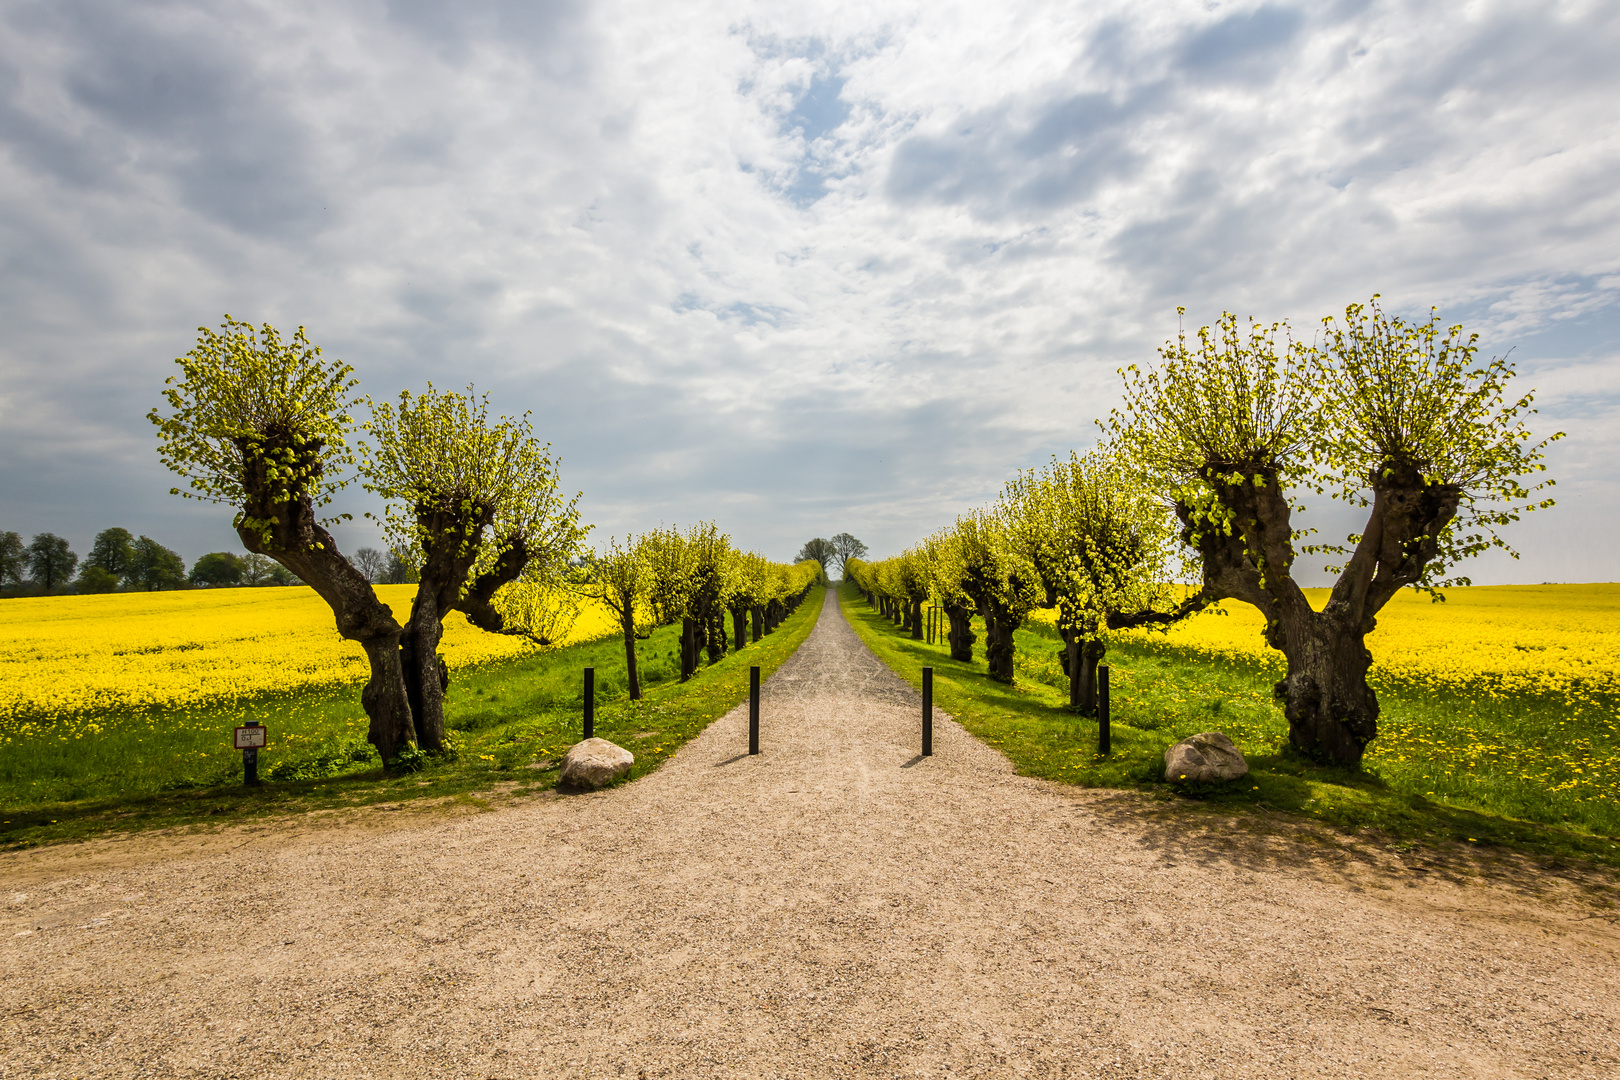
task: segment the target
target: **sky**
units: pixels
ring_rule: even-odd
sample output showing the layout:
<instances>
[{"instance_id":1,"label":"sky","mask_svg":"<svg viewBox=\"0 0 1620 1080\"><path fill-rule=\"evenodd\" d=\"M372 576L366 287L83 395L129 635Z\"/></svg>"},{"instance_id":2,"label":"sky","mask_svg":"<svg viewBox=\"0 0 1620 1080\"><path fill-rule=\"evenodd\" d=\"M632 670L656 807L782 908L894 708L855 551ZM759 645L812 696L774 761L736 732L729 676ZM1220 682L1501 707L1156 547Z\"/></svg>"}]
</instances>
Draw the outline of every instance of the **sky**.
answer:
<instances>
[{"instance_id":1,"label":"sky","mask_svg":"<svg viewBox=\"0 0 1620 1080\"><path fill-rule=\"evenodd\" d=\"M806 539L848 530L887 556L986 501L1017 471L1092 445L1120 390L1119 366L1151 363L1165 339L1231 311L1300 329L1378 292L1389 312L1463 323L1537 391L1536 433L1566 432L1547 455L1558 505L1507 530L1522 559L1493 555L1462 569L1479 582L1620 581L1620 23L1615 3L837 2L292 1L9 0L0 6L0 529L66 535L80 554L109 525L152 536L187 556L238 548L227 509L173 498L147 414L199 328L232 317L294 329L353 367L366 394L475 385L499 412L530 412L598 535L712 518L741 546L786 561ZM359 520L336 531L344 550L379 541L357 486L338 501ZM1324 526L1354 525L1343 513L1315 513Z\"/></svg>"}]
</instances>

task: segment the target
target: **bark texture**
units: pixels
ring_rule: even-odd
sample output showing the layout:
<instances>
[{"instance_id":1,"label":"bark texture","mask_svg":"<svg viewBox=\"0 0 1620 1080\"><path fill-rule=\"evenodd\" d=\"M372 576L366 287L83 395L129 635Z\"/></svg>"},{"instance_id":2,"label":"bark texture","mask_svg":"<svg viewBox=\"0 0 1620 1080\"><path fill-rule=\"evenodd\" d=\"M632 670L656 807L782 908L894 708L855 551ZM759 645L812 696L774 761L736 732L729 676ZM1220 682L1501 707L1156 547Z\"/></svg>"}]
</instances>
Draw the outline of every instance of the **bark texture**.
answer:
<instances>
[{"instance_id":1,"label":"bark texture","mask_svg":"<svg viewBox=\"0 0 1620 1080\"><path fill-rule=\"evenodd\" d=\"M639 676L638 660L635 646L636 632L634 613L634 597L630 596L617 610L624 642L626 658L629 696L631 700L639 700L643 697Z\"/></svg>"},{"instance_id":2,"label":"bark texture","mask_svg":"<svg viewBox=\"0 0 1620 1080\"><path fill-rule=\"evenodd\" d=\"M1266 641L1286 655L1287 675L1273 688L1289 721L1291 745L1306 754L1347 766L1359 766L1367 744L1376 736L1380 704L1366 677L1372 661L1364 639L1375 627L1377 613L1400 588L1417 583L1438 550L1438 536L1455 515L1462 492L1455 485L1425 484L1420 470L1409 462L1389 461L1371 475L1372 504L1365 530L1322 611L1316 613L1290 574L1294 557L1290 505L1268 463L1217 463L1205 469L1205 477L1233 526L1229 532L1210 528L1185 504L1177 505L1186 537L1202 554L1204 569L1203 603L1230 597L1255 605L1267 618Z\"/></svg>"},{"instance_id":3,"label":"bark texture","mask_svg":"<svg viewBox=\"0 0 1620 1080\"><path fill-rule=\"evenodd\" d=\"M1060 632L1066 643L1059 655L1063 673L1070 678L1070 705L1086 716L1096 716L1099 708L1097 681L1097 669L1106 654L1106 643L1079 630L1063 628Z\"/></svg>"},{"instance_id":4,"label":"bark texture","mask_svg":"<svg viewBox=\"0 0 1620 1080\"><path fill-rule=\"evenodd\" d=\"M332 537L320 524L306 487L288 492L286 481L271 478L266 459L288 460L312 479L320 477L321 443L296 443L289 431L273 429L265 433L258 447L240 444L246 466L242 480L247 496L236 532L247 550L276 560L309 585L332 608L339 634L362 645L370 664L370 678L361 695L369 721L368 739L386 761L417 736L400 653L402 628L389 607L381 602L368 580L343 557Z\"/></svg>"},{"instance_id":5,"label":"bark texture","mask_svg":"<svg viewBox=\"0 0 1620 1080\"><path fill-rule=\"evenodd\" d=\"M971 662L973 658L973 646L978 638L970 628L974 609L964 604L947 602L943 605L949 624L948 639L951 659L963 662Z\"/></svg>"}]
</instances>

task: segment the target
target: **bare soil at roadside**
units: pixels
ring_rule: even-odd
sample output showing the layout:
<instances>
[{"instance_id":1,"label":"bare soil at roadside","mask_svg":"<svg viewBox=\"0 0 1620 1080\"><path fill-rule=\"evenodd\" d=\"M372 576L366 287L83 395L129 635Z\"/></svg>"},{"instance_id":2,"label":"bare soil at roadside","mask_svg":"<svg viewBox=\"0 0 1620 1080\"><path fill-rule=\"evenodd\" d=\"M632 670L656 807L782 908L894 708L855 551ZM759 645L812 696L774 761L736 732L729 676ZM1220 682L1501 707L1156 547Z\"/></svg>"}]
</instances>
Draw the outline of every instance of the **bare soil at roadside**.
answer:
<instances>
[{"instance_id":1,"label":"bare soil at roadside","mask_svg":"<svg viewBox=\"0 0 1620 1080\"><path fill-rule=\"evenodd\" d=\"M1081 790L1015 776L1007 760L940 717L933 758L919 757L917 696L854 638L830 593L817 630L764 687L761 756L747 756L746 708L735 709L646 779L591 795L453 800L435 809L370 809L197 834L146 835L0 854L0 1077L159 1076L353 1077L720 1076L1609 1077L1620 1071L1620 940L1612 879L1589 871L1556 873L1516 856L1406 856L1290 819L1234 818L1126 793Z\"/></svg>"}]
</instances>

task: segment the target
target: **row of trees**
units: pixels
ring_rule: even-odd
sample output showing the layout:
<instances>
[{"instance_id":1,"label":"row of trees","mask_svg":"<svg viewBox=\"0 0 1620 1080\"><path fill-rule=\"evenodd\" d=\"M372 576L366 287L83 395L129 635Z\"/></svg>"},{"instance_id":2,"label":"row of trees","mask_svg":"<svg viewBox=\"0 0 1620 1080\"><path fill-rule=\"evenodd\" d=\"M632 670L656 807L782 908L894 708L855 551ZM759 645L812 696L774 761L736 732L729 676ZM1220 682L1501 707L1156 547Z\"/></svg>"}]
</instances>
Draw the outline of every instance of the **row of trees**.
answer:
<instances>
[{"instance_id":1,"label":"row of trees","mask_svg":"<svg viewBox=\"0 0 1620 1080\"><path fill-rule=\"evenodd\" d=\"M983 618L991 677L1012 679L1012 633L1035 606L1057 607L1067 669L1082 708L1094 709L1093 677L1111 630L1164 626L1224 599L1252 604L1266 617L1265 640L1287 659L1287 676L1275 685L1296 749L1336 763L1356 766L1377 731L1378 701L1366 678L1373 661L1364 641L1382 607L1404 586L1425 589L1438 601L1442 586L1469 584L1454 568L1463 560L1496 546L1514 554L1499 533L1526 512L1546 507L1543 452L1562 433L1538 440L1526 426L1534 395L1508 392L1514 369L1504 358L1480 359L1475 336L1441 324L1437 314L1415 324L1383 313L1377 299L1324 320L1315 344L1292 340L1286 323L1243 325L1233 316L1164 345L1156 367L1123 369L1124 402L1102 425L1107 437L1099 448L1015 478L994 506L968 515L893 559L846 564L845 575L918 637L923 602L944 605L953 658L971 660L973 613ZM1368 511L1363 529L1340 543L1308 542L1313 532L1295 525L1305 492L1322 493ZM1326 555L1337 577L1324 608L1315 611L1294 576L1298 555ZM1196 580L1191 590L1169 582Z\"/></svg>"},{"instance_id":2,"label":"row of trees","mask_svg":"<svg viewBox=\"0 0 1620 1080\"><path fill-rule=\"evenodd\" d=\"M371 674L360 698L370 720L368 737L386 763L408 747L437 751L445 741L443 698L450 674L438 652L445 618L456 611L487 632L523 635L544 645L556 634L562 603L582 583L613 603L627 623L627 657L634 663L634 638L648 621L684 620L688 678L699 647L723 648L723 629L712 622L715 611L745 607L771 623L814 582L815 567L784 570L735 552L711 524L686 531L658 530L589 555L575 497L564 497L550 447L536 440L529 417L489 416L487 394L402 391L392 403L358 395L350 366L323 358L302 327L287 341L269 324L257 328L227 316L218 332L205 327L164 391L168 411L152 410L162 461L189 484L173 493L231 507L238 536L248 551L275 561L314 589L332 608L338 632L367 652ZM326 511L339 491L354 481L384 501L379 523L390 552L417 585L408 618L402 622L374 590L378 576L398 569L373 550L350 559L340 552L327 527L350 516ZM363 404L370 416L362 425L352 415Z\"/></svg>"},{"instance_id":3,"label":"row of trees","mask_svg":"<svg viewBox=\"0 0 1620 1080\"><path fill-rule=\"evenodd\" d=\"M60 592L105 593L121 590L148 591L183 588L246 585L293 585L299 582L288 570L261 556L214 552L200 557L189 571L181 555L145 535L137 537L117 526L98 533L88 555L81 561L65 539L52 533L36 534L26 546L17 532L0 532L0 587L14 593L30 589L47 595Z\"/></svg>"},{"instance_id":4,"label":"row of trees","mask_svg":"<svg viewBox=\"0 0 1620 1080\"><path fill-rule=\"evenodd\" d=\"M971 627L975 614L982 619L989 676L1004 682L1013 681L1014 633L1036 608L1057 608L1057 625L1065 645L1059 658L1072 683L1072 703L1089 716L1096 710L1095 671L1104 656L1108 632L1127 626L1164 625L1196 607L1172 581L1177 575L1172 520L1162 504L1131 479L1116 458L1100 451L1053 461L1047 468L1019 474L991 507L971 512L899 555L872 564L854 558L844 572L881 610L917 638L923 637L923 604L938 603L948 620L947 639L953 659L971 662L977 637Z\"/></svg>"},{"instance_id":5,"label":"row of trees","mask_svg":"<svg viewBox=\"0 0 1620 1080\"><path fill-rule=\"evenodd\" d=\"M760 554L739 552L711 521L683 530L673 526L608 541L602 551L587 560L584 576L585 590L617 612L625 647L630 698L642 698L635 641L648 635L654 626L681 623L681 680L686 681L697 671L700 656L705 650L711 663L723 657L729 648L740 649L773 630L825 574L819 562L806 558L793 565L774 564ZM733 622L728 636L726 616Z\"/></svg>"},{"instance_id":6,"label":"row of trees","mask_svg":"<svg viewBox=\"0 0 1620 1080\"><path fill-rule=\"evenodd\" d=\"M205 327L163 392L169 411L152 410L162 461L189 484L173 493L232 507L237 534L247 550L275 561L310 586L332 608L339 634L360 644L370 663L370 678L360 697L370 720L368 737L386 763L408 747L439 750L445 739L443 697L450 675L437 650L445 617L458 610L483 630L544 638L533 617L544 608L531 599L564 579L583 547L576 500L559 495L557 469L547 447L535 439L528 417L490 419L485 397L429 389L419 396L403 390L395 403L357 396L350 366L323 358L302 327L287 341L269 323L258 329L227 316L218 333ZM389 547L407 553L418 577L411 612L403 624L377 595L372 578L341 553L326 526L350 516L324 513L337 493L354 481L386 502L381 524ZM511 584L522 586L506 603L496 603L496 594ZM371 420L358 426L352 412L364 403Z\"/></svg>"}]
</instances>

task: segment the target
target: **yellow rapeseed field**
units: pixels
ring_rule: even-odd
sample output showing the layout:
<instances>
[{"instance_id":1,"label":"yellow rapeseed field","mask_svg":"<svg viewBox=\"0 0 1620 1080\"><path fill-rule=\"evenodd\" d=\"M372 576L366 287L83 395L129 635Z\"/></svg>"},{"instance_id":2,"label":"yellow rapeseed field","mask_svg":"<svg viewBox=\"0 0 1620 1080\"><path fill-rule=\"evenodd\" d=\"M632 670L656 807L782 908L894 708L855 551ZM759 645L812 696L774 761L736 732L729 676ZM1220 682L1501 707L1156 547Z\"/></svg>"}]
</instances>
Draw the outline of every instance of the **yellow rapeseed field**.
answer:
<instances>
[{"instance_id":1,"label":"yellow rapeseed field","mask_svg":"<svg viewBox=\"0 0 1620 1080\"><path fill-rule=\"evenodd\" d=\"M359 683L369 670L361 647L338 636L329 607L308 587L226 589L14 599L0 602L0 741L19 733L20 726L47 725L68 717L88 718L138 710L188 708L279 691L299 692ZM452 669L527 655L537 648L523 638L485 633L455 614L446 621L441 652ZM562 644L593 640L615 631L610 610L588 603ZM402 621L408 614L415 585L377 586L378 593Z\"/></svg>"},{"instance_id":2,"label":"yellow rapeseed field","mask_svg":"<svg viewBox=\"0 0 1620 1080\"><path fill-rule=\"evenodd\" d=\"M1534 784L1577 801L1620 800L1620 760L1609 751L1620 734L1614 703L1620 696L1620 584L1468 587L1446 590L1444 604L1407 589L1386 606L1367 642L1375 660L1370 680L1376 689L1401 701L1386 700L1379 736L1368 750L1368 766L1429 778L1423 794L1458 790L1465 777L1490 775L1494 780ZM1124 642L1169 648L1194 660L1258 664L1278 677L1285 670L1285 659L1262 640L1263 620L1257 609L1230 601L1218 610L1199 614L1161 634L1134 632L1120 635ZM1318 609L1328 600L1327 589L1307 590ZM1050 622L1050 611L1036 616Z\"/></svg>"},{"instance_id":3,"label":"yellow rapeseed field","mask_svg":"<svg viewBox=\"0 0 1620 1080\"><path fill-rule=\"evenodd\" d=\"M1536 694L1590 701L1593 695L1620 691L1620 584L1481 586L1445 590L1446 602L1434 603L1426 595L1405 589L1385 607L1367 643L1375 659L1374 683L1418 690L1429 688L1502 696ZM1240 659L1283 665L1282 656L1262 641L1264 621L1257 609L1245 604L1230 602L1177 624L1166 634L1131 632L1124 639L1167 643L1186 653L1213 660ZM1311 589L1306 592L1318 610L1328 599L1327 589ZM1050 611L1037 614L1049 622Z\"/></svg>"}]
</instances>

